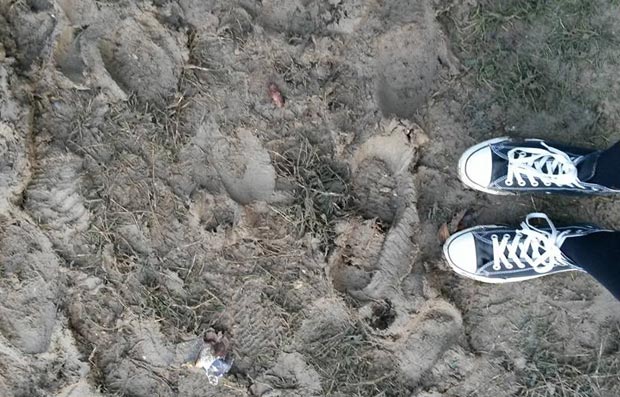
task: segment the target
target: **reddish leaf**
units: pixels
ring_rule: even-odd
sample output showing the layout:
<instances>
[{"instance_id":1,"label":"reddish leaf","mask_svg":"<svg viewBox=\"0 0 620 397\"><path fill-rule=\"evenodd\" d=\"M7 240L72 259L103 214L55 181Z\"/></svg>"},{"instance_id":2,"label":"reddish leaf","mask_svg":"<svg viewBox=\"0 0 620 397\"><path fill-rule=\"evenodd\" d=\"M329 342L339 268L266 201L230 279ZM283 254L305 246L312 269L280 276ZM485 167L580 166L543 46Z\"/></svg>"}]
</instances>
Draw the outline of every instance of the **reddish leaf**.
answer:
<instances>
[{"instance_id":1,"label":"reddish leaf","mask_svg":"<svg viewBox=\"0 0 620 397\"><path fill-rule=\"evenodd\" d=\"M273 83L270 83L268 87L268 91L269 95L276 107L280 108L284 107L284 99L282 95L280 90L276 84L272 82Z\"/></svg>"},{"instance_id":2,"label":"reddish leaf","mask_svg":"<svg viewBox=\"0 0 620 397\"><path fill-rule=\"evenodd\" d=\"M450 234L447 223L443 223L439 229L438 232L438 238L441 244L445 243L445 241L449 238Z\"/></svg>"}]
</instances>

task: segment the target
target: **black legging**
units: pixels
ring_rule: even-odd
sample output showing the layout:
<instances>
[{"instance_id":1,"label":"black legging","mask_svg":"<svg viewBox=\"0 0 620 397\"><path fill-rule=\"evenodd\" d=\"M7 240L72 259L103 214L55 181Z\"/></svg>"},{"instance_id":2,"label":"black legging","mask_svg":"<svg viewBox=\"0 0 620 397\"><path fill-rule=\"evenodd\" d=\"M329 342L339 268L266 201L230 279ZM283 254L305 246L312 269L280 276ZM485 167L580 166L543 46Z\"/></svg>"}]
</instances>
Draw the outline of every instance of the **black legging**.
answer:
<instances>
[{"instance_id":1,"label":"black legging","mask_svg":"<svg viewBox=\"0 0 620 397\"><path fill-rule=\"evenodd\" d=\"M594 277L613 294L616 298L620 299L620 232L598 232L580 237L569 238L563 243L561 250L578 265ZM609 148L601 152L596 160L596 166L594 176L586 182L599 184L616 189L620 189L620 174L618 166L620 162L620 141Z\"/></svg>"},{"instance_id":2,"label":"black legging","mask_svg":"<svg viewBox=\"0 0 620 397\"><path fill-rule=\"evenodd\" d=\"M561 250L567 256L574 261L575 264L590 274L605 287L618 299L620 299L620 231L605 231L592 233L584 236L570 238L566 239L562 245Z\"/></svg>"},{"instance_id":3,"label":"black legging","mask_svg":"<svg viewBox=\"0 0 620 397\"><path fill-rule=\"evenodd\" d=\"M620 158L620 141L609 148L601 152L596 161L596 166L594 176L586 182L599 184L614 189L620 189L620 174L619 170Z\"/></svg>"}]
</instances>

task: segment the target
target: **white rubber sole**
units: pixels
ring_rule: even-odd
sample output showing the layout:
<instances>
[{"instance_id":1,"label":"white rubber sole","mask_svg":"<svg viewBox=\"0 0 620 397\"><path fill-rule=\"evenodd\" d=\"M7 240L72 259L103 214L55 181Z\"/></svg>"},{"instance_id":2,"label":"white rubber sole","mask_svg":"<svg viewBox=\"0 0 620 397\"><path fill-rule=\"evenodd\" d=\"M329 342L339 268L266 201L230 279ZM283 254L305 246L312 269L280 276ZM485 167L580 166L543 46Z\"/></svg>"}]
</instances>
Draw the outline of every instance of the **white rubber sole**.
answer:
<instances>
[{"instance_id":1,"label":"white rubber sole","mask_svg":"<svg viewBox=\"0 0 620 397\"><path fill-rule=\"evenodd\" d=\"M450 236L444 244L443 249L444 257L453 271L461 276L481 282L493 284L500 284L517 282L530 280L549 275L548 273L542 273L534 276L520 277L514 277L506 279L491 278L467 272L459 267L453 262L448 253L448 248L452 241L461 236L467 233L473 232L480 229L491 227L505 227L498 225L485 225L483 226L477 226L460 231ZM578 269L568 268L564 270L557 271L551 274L556 274L571 271L581 271Z\"/></svg>"},{"instance_id":2,"label":"white rubber sole","mask_svg":"<svg viewBox=\"0 0 620 397\"><path fill-rule=\"evenodd\" d=\"M467 161L471 156L471 155L479 150L492 144L498 143L510 139L507 137L499 137L501 138L496 138L485 141L471 147L464 152L460 158L458 164L458 174L459 178L463 184L472 189L495 195L515 195L515 192L500 191L479 185L467 177L465 170L465 165Z\"/></svg>"}]
</instances>

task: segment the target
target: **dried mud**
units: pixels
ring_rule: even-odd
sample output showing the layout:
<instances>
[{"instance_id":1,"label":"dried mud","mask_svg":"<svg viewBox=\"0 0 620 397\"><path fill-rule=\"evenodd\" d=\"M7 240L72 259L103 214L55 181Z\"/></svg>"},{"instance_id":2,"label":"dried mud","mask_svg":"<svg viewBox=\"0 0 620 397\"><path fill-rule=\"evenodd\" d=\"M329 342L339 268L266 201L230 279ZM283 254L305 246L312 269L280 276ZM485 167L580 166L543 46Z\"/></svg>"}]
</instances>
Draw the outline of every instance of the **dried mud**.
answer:
<instances>
[{"instance_id":1,"label":"dried mud","mask_svg":"<svg viewBox=\"0 0 620 397\"><path fill-rule=\"evenodd\" d=\"M471 108L486 99L475 78L462 63L451 42L459 33L446 18L469 15L477 2L329 0L204 1L0 0L0 381L0 396L374 396L524 396L545 379L536 360L547 360L564 369L592 360L598 373L604 363L619 365L620 311L614 298L586 274L560 275L518 285L487 286L457 277L443 264L436 230L456 212L470 208L477 223L512 222L535 208L561 216L566 208L580 209L563 217L620 227L618 200L492 198L466 189L457 181L455 165L462 150L484 137L507 132L498 127L522 117L516 133L588 143L587 126L563 114L489 112L485 117ZM192 367L210 329L228 336L235 365L217 387L209 384L203 371ZM618 395L618 372L588 389L600 396ZM266 88L273 83L283 92L285 106L274 106ZM618 65L606 64L607 75L581 77L602 83L616 75ZM613 102L604 107L610 124L618 114ZM544 128L564 125L567 135L555 135Z\"/></svg>"}]
</instances>

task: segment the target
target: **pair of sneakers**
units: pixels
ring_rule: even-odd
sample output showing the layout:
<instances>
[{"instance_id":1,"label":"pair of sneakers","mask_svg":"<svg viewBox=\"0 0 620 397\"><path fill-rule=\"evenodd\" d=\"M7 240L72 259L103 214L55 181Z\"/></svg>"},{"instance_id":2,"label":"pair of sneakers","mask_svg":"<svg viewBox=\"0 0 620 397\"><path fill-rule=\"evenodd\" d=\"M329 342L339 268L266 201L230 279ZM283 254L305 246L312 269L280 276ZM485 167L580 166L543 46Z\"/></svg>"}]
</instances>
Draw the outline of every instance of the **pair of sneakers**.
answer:
<instances>
[{"instance_id":1,"label":"pair of sneakers","mask_svg":"<svg viewBox=\"0 0 620 397\"><path fill-rule=\"evenodd\" d=\"M507 138L496 138L471 147L462 155L458 166L459 176L463 183L469 187L491 194L506 195L528 193L567 194L617 194L620 190L605 185L605 177L601 178L597 170L604 151L571 147L549 143L539 139L520 140ZM528 215L519 228L495 225L478 226L461 231L453 235L444 243L444 257L455 272L466 277L487 283L501 283L521 281L559 272L583 270L561 251L561 247L566 240L602 231L598 226L589 225L558 227L543 213L533 213ZM541 221L544 226L536 227L533 220Z\"/></svg>"}]
</instances>

